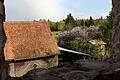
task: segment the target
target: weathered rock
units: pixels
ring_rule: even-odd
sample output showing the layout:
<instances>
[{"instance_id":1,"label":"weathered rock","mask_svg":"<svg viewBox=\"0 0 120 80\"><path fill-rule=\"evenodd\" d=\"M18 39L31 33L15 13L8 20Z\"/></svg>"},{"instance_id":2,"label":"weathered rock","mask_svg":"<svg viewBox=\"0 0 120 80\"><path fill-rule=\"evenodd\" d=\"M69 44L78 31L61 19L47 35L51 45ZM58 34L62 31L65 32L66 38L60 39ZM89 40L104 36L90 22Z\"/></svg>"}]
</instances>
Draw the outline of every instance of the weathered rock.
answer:
<instances>
[{"instance_id":1,"label":"weathered rock","mask_svg":"<svg viewBox=\"0 0 120 80\"><path fill-rule=\"evenodd\" d=\"M6 76L7 78L6 69L4 65L4 60L5 62L4 57L4 53L3 49L5 44L6 39L5 34L3 27L3 21L5 21L5 13L4 0L0 0L0 80L5 80Z\"/></svg>"},{"instance_id":2,"label":"weathered rock","mask_svg":"<svg viewBox=\"0 0 120 80\"><path fill-rule=\"evenodd\" d=\"M120 0L112 0L112 4L113 6L112 10L113 20L113 33L112 44L113 44L112 48L112 52L110 53L112 53L111 58L113 59L110 61L114 63L120 61Z\"/></svg>"},{"instance_id":3,"label":"weathered rock","mask_svg":"<svg viewBox=\"0 0 120 80\"><path fill-rule=\"evenodd\" d=\"M64 79L67 80L89 80L83 75L82 74L82 73L78 71L72 71L70 72L66 74L65 73Z\"/></svg>"},{"instance_id":4,"label":"weathered rock","mask_svg":"<svg viewBox=\"0 0 120 80\"><path fill-rule=\"evenodd\" d=\"M3 54L3 50L5 43L5 39L6 39L4 30L3 25L3 21L5 21L5 13L4 0L0 0L0 55Z\"/></svg>"},{"instance_id":5,"label":"weathered rock","mask_svg":"<svg viewBox=\"0 0 120 80\"><path fill-rule=\"evenodd\" d=\"M63 79L63 76L67 73L71 71L71 69L67 67L58 67L60 68L54 67L55 68L45 69L47 70L43 69L35 69L30 71L22 77L17 79L24 80L40 80L38 79L43 80L59 80ZM18 78L9 78L9 80L16 79Z\"/></svg>"},{"instance_id":6,"label":"weathered rock","mask_svg":"<svg viewBox=\"0 0 120 80\"><path fill-rule=\"evenodd\" d=\"M0 17L1 21L5 21L5 11L4 0L0 0Z\"/></svg>"},{"instance_id":7,"label":"weathered rock","mask_svg":"<svg viewBox=\"0 0 120 80\"><path fill-rule=\"evenodd\" d=\"M94 70L93 67L92 69L90 65L90 69L88 66L87 69L89 68L89 70L78 69L80 68L72 66L76 64L74 64L68 67L63 67L65 66L60 67L56 67L48 69L49 70L41 69L36 69L29 72L22 77L20 78L12 78L9 80L18 80L16 79L20 80L18 79L23 80L40 80L38 79L43 80L120 80L119 77L116 76L120 74L118 74L119 72L120 71L110 73L108 74L104 74L103 75L104 71L103 69L99 69L100 71L97 70L97 68L100 68L98 67L96 68L96 65ZM93 65L94 68L93 62L91 65Z\"/></svg>"},{"instance_id":8,"label":"weathered rock","mask_svg":"<svg viewBox=\"0 0 120 80\"><path fill-rule=\"evenodd\" d=\"M73 71L66 73L64 77L65 80L90 80L94 79L98 74L99 76L99 73L95 71L91 71L87 72L83 71L74 71L73 69Z\"/></svg>"},{"instance_id":9,"label":"weathered rock","mask_svg":"<svg viewBox=\"0 0 120 80\"><path fill-rule=\"evenodd\" d=\"M98 71L103 71L111 67L111 64L107 62L103 61L99 61L101 62L97 61L83 60L79 60L74 63L74 64L76 68L77 69L85 71L93 70Z\"/></svg>"}]
</instances>

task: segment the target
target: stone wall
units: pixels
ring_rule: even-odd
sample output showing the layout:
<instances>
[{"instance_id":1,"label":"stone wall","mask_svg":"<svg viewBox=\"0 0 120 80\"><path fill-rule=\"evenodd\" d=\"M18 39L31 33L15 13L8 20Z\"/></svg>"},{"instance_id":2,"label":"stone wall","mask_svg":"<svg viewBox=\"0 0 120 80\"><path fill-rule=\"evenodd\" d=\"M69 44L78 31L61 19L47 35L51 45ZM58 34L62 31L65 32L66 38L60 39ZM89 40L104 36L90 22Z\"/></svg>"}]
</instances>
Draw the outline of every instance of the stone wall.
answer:
<instances>
[{"instance_id":1,"label":"stone wall","mask_svg":"<svg viewBox=\"0 0 120 80\"><path fill-rule=\"evenodd\" d=\"M112 0L112 4L113 6L112 10L113 20L113 36L112 41L113 39L112 45L113 43L112 49L112 53L111 51L112 55L111 58L112 56L112 60L110 60L114 63L118 62L119 60L120 62L120 0Z\"/></svg>"},{"instance_id":2,"label":"stone wall","mask_svg":"<svg viewBox=\"0 0 120 80\"><path fill-rule=\"evenodd\" d=\"M5 12L4 3L3 5L4 0L0 0L0 55L4 54L3 53L3 48L5 44L5 33L3 27L3 21L5 21Z\"/></svg>"},{"instance_id":3,"label":"stone wall","mask_svg":"<svg viewBox=\"0 0 120 80\"><path fill-rule=\"evenodd\" d=\"M11 63L9 63L9 72L8 70L9 74L8 72L9 76L14 77L20 77L24 75L28 72L32 70L41 68L44 69L48 69L49 68L58 66L58 56L57 55L55 56L47 57L40 59L31 60L27 61L22 61Z\"/></svg>"},{"instance_id":4,"label":"stone wall","mask_svg":"<svg viewBox=\"0 0 120 80\"><path fill-rule=\"evenodd\" d=\"M3 27L3 21L5 21L5 8L3 2L4 4L4 0L0 0L0 80L5 80L6 76L6 70L4 64L5 59L4 61L4 55L3 50L5 43L5 38L6 40L5 33Z\"/></svg>"}]
</instances>

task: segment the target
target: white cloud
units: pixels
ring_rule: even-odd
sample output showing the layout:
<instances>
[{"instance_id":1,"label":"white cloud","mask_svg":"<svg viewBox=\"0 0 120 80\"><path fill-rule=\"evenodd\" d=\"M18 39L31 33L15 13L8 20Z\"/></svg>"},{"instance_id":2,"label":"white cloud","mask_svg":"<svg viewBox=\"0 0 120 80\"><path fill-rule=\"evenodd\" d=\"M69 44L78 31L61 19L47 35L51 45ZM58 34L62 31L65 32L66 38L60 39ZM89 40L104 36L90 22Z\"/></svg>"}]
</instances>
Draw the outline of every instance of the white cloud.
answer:
<instances>
[{"instance_id":1,"label":"white cloud","mask_svg":"<svg viewBox=\"0 0 120 80\"><path fill-rule=\"evenodd\" d=\"M95 18L99 18L97 17L104 16L104 17L109 14L108 10L105 10L108 8L103 9L101 5L101 7L98 6L97 8L96 4L98 4L101 2L95 1L99 3L95 3L94 7L92 4L91 6L89 2L86 3L87 0L86 1L80 0L72 1L74 0L5 0L7 16L7 20L31 20L38 19L36 20L43 19L48 19L56 21L57 20L61 20L65 18L68 13L72 13L72 15L76 18L89 18L89 16L93 16ZM96 0L92 0L94 1ZM89 5L87 4L89 3ZM104 10L101 10L102 9ZM96 10L98 11L95 11Z\"/></svg>"},{"instance_id":2,"label":"white cloud","mask_svg":"<svg viewBox=\"0 0 120 80\"><path fill-rule=\"evenodd\" d=\"M59 1L62 1L60 0L9 0L11 1L7 0L6 1L6 3L7 7L6 5L7 19L10 20L22 20L23 18L23 20L27 19L25 20L34 19L49 19L47 18L54 20L58 20L63 18L64 16L64 10L60 4L59 5Z\"/></svg>"},{"instance_id":3,"label":"white cloud","mask_svg":"<svg viewBox=\"0 0 120 80\"><path fill-rule=\"evenodd\" d=\"M109 15L109 12L108 11L104 12L106 11L102 12L98 12L94 13L85 13L75 14L75 18L86 19L90 18L91 15L94 19L100 18L102 15L103 18L107 18L105 17Z\"/></svg>"}]
</instances>

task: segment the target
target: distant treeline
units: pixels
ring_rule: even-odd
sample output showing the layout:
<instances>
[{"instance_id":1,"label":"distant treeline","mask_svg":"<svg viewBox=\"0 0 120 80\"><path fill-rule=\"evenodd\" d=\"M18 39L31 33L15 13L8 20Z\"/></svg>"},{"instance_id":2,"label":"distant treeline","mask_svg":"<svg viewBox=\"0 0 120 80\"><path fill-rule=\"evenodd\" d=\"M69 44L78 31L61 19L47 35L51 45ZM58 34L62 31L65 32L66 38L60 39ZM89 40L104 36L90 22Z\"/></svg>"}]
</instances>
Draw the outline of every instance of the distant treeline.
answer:
<instances>
[{"instance_id":1,"label":"distant treeline","mask_svg":"<svg viewBox=\"0 0 120 80\"><path fill-rule=\"evenodd\" d=\"M103 17L101 17L98 19L93 19L91 15L89 18L90 19L74 19L74 18L71 13L69 14L68 14L66 19L56 22L50 21L49 19L49 24L52 31L66 31L70 30L75 27L79 27L78 26L82 28L89 27L97 27L108 22L107 18L109 17L108 15L106 19L103 19Z\"/></svg>"}]
</instances>

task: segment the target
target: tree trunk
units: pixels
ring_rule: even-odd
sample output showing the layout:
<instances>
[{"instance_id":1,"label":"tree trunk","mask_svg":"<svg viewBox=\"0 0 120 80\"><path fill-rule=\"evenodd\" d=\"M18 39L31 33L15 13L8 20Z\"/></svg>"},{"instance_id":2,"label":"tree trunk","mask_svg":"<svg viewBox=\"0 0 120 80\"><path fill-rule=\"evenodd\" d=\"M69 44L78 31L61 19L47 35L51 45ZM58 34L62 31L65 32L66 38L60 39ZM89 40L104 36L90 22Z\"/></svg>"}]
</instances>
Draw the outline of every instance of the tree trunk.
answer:
<instances>
[{"instance_id":1,"label":"tree trunk","mask_svg":"<svg viewBox=\"0 0 120 80\"><path fill-rule=\"evenodd\" d=\"M113 8L112 8L113 22L113 34L112 41L113 39L112 44L113 44L112 49L112 56L111 54L112 60L110 60L114 63L116 63L120 61L120 0L112 0L112 4Z\"/></svg>"}]
</instances>

